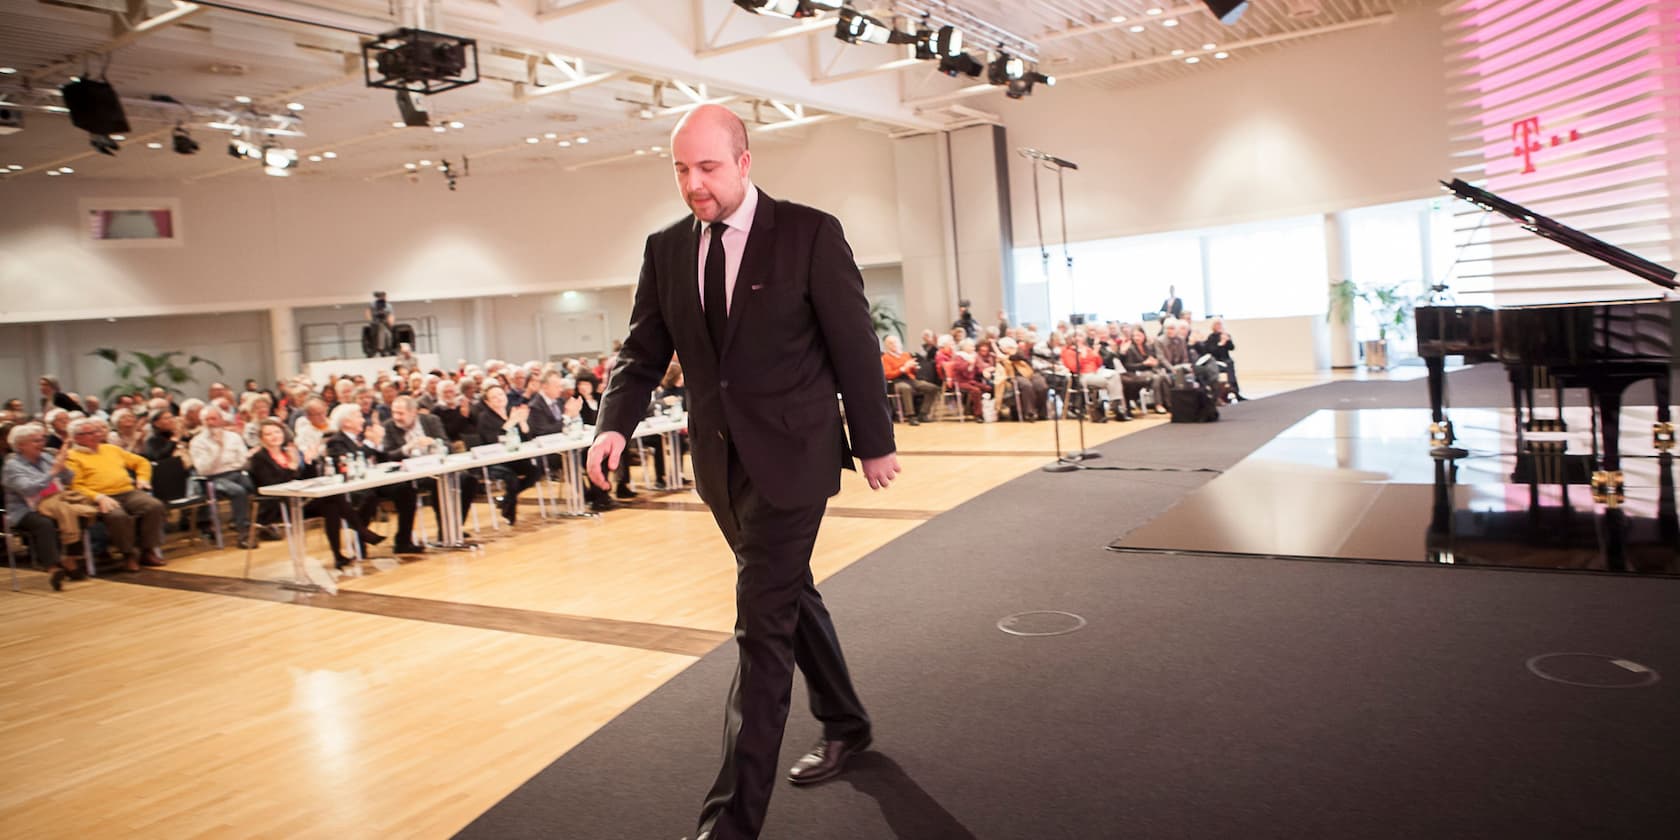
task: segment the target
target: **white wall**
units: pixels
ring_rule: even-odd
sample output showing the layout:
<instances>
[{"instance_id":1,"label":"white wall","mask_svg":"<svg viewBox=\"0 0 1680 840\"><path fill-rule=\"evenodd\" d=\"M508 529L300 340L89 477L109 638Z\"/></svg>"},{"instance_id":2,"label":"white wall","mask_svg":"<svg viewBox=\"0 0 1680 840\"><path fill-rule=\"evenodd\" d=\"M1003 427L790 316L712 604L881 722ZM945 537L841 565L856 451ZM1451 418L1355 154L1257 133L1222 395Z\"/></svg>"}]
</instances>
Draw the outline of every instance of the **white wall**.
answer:
<instances>
[{"instance_id":1,"label":"white wall","mask_svg":"<svg viewBox=\"0 0 1680 840\"><path fill-rule=\"evenodd\" d=\"M1395 21L1292 44L1272 53L1234 56L1229 63L1208 61L1203 73L1110 93L1076 83L1038 91L1017 103L988 95L983 106L1005 116L1013 147L1036 147L1079 164L1080 170L1066 174L1069 238L1077 241L1323 212L1438 194L1437 180L1450 174L1441 23L1432 4L1406 7ZM1025 159L1011 161L1016 246L1036 244L1030 171ZM1046 239L1060 241L1052 175L1043 181Z\"/></svg>"},{"instance_id":2,"label":"white wall","mask_svg":"<svg viewBox=\"0 0 1680 840\"><path fill-rule=\"evenodd\" d=\"M238 175L196 184L32 178L7 182L0 193L0 323L75 319L361 302L377 287L398 301L582 289L634 283L646 236L685 214L665 161L651 159L566 173L560 171L463 179L458 192L448 193L437 178L366 182ZM755 150L754 179L770 195L820 206L840 217L860 263L898 262L897 196L889 141L884 135L846 123L816 127ZM182 207L183 247L144 249L99 248L81 239L77 202L83 197L179 197Z\"/></svg>"}]
</instances>

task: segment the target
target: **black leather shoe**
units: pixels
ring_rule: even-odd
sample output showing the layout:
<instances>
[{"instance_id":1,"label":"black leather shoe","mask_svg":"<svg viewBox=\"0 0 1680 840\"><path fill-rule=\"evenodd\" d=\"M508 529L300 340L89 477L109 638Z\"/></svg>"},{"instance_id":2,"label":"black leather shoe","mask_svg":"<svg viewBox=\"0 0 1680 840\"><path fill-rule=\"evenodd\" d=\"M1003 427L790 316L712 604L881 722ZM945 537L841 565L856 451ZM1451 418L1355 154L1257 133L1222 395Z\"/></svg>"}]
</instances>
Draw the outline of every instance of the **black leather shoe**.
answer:
<instances>
[{"instance_id":1,"label":"black leather shoe","mask_svg":"<svg viewBox=\"0 0 1680 840\"><path fill-rule=\"evenodd\" d=\"M637 498L639 494L634 491L626 484L622 484L617 487L614 494L617 499L626 500Z\"/></svg>"},{"instance_id":2,"label":"black leather shoe","mask_svg":"<svg viewBox=\"0 0 1680 840\"><path fill-rule=\"evenodd\" d=\"M839 775L850 757L867 749L872 741L871 735L867 733L852 741L832 740L819 740L809 753L796 762L789 772L789 781L796 785L806 785L818 783Z\"/></svg>"},{"instance_id":3,"label":"black leather shoe","mask_svg":"<svg viewBox=\"0 0 1680 840\"><path fill-rule=\"evenodd\" d=\"M425 553L425 548L419 545L403 542L399 542L393 548L393 553L402 555L415 554L421 554Z\"/></svg>"}]
</instances>

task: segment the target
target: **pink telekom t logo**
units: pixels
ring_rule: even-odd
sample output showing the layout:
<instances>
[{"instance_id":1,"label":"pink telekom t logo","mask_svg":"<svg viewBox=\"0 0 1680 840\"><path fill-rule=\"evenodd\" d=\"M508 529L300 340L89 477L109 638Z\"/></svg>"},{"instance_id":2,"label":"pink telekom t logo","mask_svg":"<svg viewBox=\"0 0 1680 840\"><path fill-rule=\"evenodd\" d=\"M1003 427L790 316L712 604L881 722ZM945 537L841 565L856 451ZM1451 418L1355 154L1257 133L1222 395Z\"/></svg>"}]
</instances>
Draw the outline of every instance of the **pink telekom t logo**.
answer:
<instances>
[{"instance_id":1,"label":"pink telekom t logo","mask_svg":"<svg viewBox=\"0 0 1680 840\"><path fill-rule=\"evenodd\" d=\"M1535 171L1532 156L1543 148L1540 138L1540 121L1538 115L1517 121L1512 124L1512 139L1515 144L1512 154L1522 158L1524 164L1521 174L1527 174Z\"/></svg>"}]
</instances>

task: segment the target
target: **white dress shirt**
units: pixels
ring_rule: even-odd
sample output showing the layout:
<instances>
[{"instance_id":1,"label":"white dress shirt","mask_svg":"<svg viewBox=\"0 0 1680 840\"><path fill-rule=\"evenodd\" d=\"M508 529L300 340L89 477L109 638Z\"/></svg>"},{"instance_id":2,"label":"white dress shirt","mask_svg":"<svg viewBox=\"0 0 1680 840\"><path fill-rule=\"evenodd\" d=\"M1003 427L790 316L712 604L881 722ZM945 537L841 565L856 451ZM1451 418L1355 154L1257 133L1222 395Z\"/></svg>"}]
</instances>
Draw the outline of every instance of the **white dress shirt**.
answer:
<instances>
[{"instance_id":1,"label":"white dress shirt","mask_svg":"<svg viewBox=\"0 0 1680 840\"><path fill-rule=\"evenodd\" d=\"M749 180L746 185L746 192L741 204L730 216L722 220L729 227L722 237L725 252L725 286L726 314L732 304L734 290L741 262L758 204L758 190ZM702 233L699 239L698 270L697 280L702 309L705 305L705 265L711 243L709 223L702 223Z\"/></svg>"},{"instance_id":2,"label":"white dress shirt","mask_svg":"<svg viewBox=\"0 0 1680 840\"><path fill-rule=\"evenodd\" d=\"M241 435L226 428L213 431L204 427L191 441L189 451L193 466L201 476L213 476L244 469L248 460L248 449Z\"/></svg>"}]
</instances>

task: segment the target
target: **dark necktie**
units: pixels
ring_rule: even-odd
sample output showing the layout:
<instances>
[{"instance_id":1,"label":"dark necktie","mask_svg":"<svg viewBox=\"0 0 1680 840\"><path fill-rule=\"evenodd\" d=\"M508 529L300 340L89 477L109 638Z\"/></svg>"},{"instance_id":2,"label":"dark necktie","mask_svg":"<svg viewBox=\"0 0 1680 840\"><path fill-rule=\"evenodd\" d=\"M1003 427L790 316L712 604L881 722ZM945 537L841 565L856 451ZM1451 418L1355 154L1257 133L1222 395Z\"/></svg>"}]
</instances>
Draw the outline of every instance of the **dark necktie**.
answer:
<instances>
[{"instance_id":1,"label":"dark necktie","mask_svg":"<svg viewBox=\"0 0 1680 840\"><path fill-rule=\"evenodd\" d=\"M709 224L710 238L704 270L704 297L703 301L708 329L714 350L721 353L727 318L726 269L726 257L721 235L728 229L726 224L720 221Z\"/></svg>"}]
</instances>

